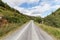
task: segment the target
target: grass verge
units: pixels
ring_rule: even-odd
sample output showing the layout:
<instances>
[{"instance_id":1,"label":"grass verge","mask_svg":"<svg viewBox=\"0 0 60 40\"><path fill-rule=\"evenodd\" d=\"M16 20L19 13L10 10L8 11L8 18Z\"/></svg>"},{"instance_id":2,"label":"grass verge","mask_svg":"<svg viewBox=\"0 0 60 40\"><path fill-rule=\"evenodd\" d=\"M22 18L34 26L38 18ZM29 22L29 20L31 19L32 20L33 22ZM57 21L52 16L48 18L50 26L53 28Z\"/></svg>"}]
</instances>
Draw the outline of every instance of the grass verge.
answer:
<instances>
[{"instance_id":1,"label":"grass verge","mask_svg":"<svg viewBox=\"0 0 60 40\"><path fill-rule=\"evenodd\" d=\"M46 24L40 24L36 23L37 25L45 31L47 32L55 38L57 39L55 40L60 40L60 28L57 28L45 25Z\"/></svg>"},{"instance_id":2,"label":"grass verge","mask_svg":"<svg viewBox=\"0 0 60 40\"><path fill-rule=\"evenodd\" d=\"M0 28L0 39L11 32L12 31L13 31L19 28L24 24L26 23L17 23L19 24L15 23L9 23L9 24L4 26Z\"/></svg>"}]
</instances>

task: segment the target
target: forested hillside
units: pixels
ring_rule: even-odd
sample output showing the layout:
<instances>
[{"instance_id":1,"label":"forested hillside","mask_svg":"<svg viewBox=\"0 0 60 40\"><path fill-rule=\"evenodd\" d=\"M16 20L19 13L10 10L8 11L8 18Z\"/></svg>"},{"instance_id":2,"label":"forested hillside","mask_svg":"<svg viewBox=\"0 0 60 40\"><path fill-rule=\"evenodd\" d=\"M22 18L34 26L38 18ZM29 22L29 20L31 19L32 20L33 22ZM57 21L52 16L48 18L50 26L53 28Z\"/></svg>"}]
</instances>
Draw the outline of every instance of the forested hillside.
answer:
<instances>
[{"instance_id":1,"label":"forested hillside","mask_svg":"<svg viewBox=\"0 0 60 40\"><path fill-rule=\"evenodd\" d=\"M44 23L51 26L59 27L60 29L60 8L58 9L50 15L48 15L48 16L44 18Z\"/></svg>"}]
</instances>

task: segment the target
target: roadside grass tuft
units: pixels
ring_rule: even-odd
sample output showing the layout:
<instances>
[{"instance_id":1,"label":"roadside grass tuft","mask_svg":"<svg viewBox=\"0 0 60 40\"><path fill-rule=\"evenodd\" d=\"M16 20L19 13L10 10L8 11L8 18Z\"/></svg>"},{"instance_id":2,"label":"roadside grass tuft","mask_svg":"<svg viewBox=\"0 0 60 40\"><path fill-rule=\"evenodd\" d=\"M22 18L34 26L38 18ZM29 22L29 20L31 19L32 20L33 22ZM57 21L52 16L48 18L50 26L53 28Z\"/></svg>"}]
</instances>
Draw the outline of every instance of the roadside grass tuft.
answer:
<instances>
[{"instance_id":1,"label":"roadside grass tuft","mask_svg":"<svg viewBox=\"0 0 60 40\"><path fill-rule=\"evenodd\" d=\"M57 39L55 40L60 40L60 28L56 28L51 26L48 26L44 24L40 24L36 23L38 26L47 32L55 38Z\"/></svg>"}]
</instances>

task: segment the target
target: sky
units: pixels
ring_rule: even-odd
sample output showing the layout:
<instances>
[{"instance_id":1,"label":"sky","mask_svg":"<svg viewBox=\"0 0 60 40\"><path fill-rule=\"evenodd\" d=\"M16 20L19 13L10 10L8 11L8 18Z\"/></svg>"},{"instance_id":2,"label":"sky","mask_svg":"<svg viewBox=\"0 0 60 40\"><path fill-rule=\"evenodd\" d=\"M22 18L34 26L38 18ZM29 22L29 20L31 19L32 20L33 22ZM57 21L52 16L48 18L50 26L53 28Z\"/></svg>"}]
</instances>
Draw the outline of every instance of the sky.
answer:
<instances>
[{"instance_id":1,"label":"sky","mask_svg":"<svg viewBox=\"0 0 60 40\"><path fill-rule=\"evenodd\" d=\"M32 16L36 16L45 17L49 15L53 12L57 10L59 7L60 9L60 0L1 0L4 2L8 4L9 6L14 8L20 12L26 15Z\"/></svg>"}]
</instances>

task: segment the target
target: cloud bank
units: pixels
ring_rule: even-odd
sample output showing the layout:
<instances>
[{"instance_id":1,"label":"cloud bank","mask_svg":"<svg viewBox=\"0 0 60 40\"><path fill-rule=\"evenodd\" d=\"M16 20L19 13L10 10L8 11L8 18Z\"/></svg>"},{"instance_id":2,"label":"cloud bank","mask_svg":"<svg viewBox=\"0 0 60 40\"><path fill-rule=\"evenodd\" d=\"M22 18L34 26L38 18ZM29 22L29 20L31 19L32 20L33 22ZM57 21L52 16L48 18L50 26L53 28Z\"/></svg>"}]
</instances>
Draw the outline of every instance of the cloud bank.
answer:
<instances>
[{"instance_id":1,"label":"cloud bank","mask_svg":"<svg viewBox=\"0 0 60 40\"><path fill-rule=\"evenodd\" d=\"M52 13L50 12L54 12L56 9L60 8L60 1L58 0L1 0L6 3L12 7L16 9L22 13L27 15L34 16L38 16L45 17L50 14Z\"/></svg>"}]
</instances>

